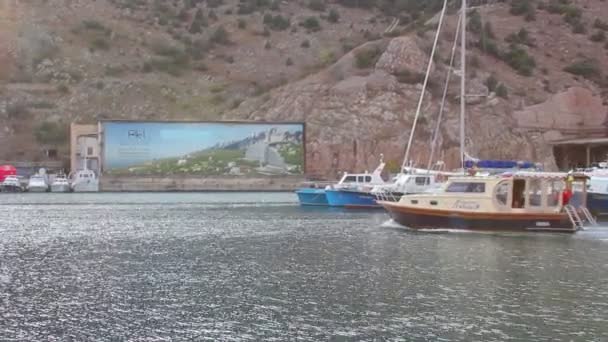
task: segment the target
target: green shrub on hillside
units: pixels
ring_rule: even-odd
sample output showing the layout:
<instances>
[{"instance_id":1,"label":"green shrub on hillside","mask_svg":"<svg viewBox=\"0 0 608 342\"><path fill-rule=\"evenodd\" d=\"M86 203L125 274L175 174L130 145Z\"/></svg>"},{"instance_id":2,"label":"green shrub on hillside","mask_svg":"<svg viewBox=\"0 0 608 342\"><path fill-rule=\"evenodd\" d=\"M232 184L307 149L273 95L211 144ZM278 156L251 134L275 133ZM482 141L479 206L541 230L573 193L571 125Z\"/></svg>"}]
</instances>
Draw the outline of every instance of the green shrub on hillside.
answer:
<instances>
[{"instance_id":1,"label":"green shrub on hillside","mask_svg":"<svg viewBox=\"0 0 608 342\"><path fill-rule=\"evenodd\" d=\"M319 31L321 28L319 21L316 17L312 16L308 17L304 20L304 21L300 23L300 25L309 30L314 31Z\"/></svg>"},{"instance_id":2,"label":"green shrub on hillside","mask_svg":"<svg viewBox=\"0 0 608 342\"><path fill-rule=\"evenodd\" d=\"M327 19L329 22L333 23L337 23L339 20L340 16L337 10L332 8L329 12Z\"/></svg>"},{"instance_id":3,"label":"green shrub on hillside","mask_svg":"<svg viewBox=\"0 0 608 342\"><path fill-rule=\"evenodd\" d=\"M39 143L47 145L59 145L66 144L69 139L69 135L67 126L56 122L51 122L45 121L40 124L35 128L34 133L36 139Z\"/></svg>"},{"instance_id":4,"label":"green shrub on hillside","mask_svg":"<svg viewBox=\"0 0 608 342\"><path fill-rule=\"evenodd\" d=\"M505 41L510 43L519 44L530 46L534 46L533 40L530 37L528 32L525 28L521 28L517 33L514 32L508 35L505 39Z\"/></svg>"},{"instance_id":5,"label":"green shrub on hillside","mask_svg":"<svg viewBox=\"0 0 608 342\"><path fill-rule=\"evenodd\" d=\"M505 85L501 83L496 87L495 91L496 95L502 98L507 99L508 97L508 91Z\"/></svg>"},{"instance_id":6,"label":"green shrub on hillside","mask_svg":"<svg viewBox=\"0 0 608 342\"><path fill-rule=\"evenodd\" d=\"M372 48L359 49L355 53L355 64L357 68L363 69L372 67L375 64L381 53L380 49L376 47Z\"/></svg>"},{"instance_id":7,"label":"green shrub on hillside","mask_svg":"<svg viewBox=\"0 0 608 342\"><path fill-rule=\"evenodd\" d=\"M533 18L535 14L535 8L531 0L512 0L510 9L510 13L513 15L518 15L516 16L522 15L528 18Z\"/></svg>"},{"instance_id":8,"label":"green shrub on hillside","mask_svg":"<svg viewBox=\"0 0 608 342\"><path fill-rule=\"evenodd\" d=\"M263 19L263 23L269 27L273 30L277 31L281 31L286 29L290 27L290 19L286 18L285 18L279 14L274 16L270 14L266 14Z\"/></svg>"},{"instance_id":9,"label":"green shrub on hillside","mask_svg":"<svg viewBox=\"0 0 608 342\"><path fill-rule=\"evenodd\" d=\"M493 92L496 88L499 82L498 81L494 75L493 74L489 76L484 83L490 92Z\"/></svg>"},{"instance_id":10,"label":"green shrub on hillside","mask_svg":"<svg viewBox=\"0 0 608 342\"><path fill-rule=\"evenodd\" d=\"M229 33L228 33L223 26L219 26L213 33L210 38L210 42L217 44L223 45L227 45L230 44Z\"/></svg>"},{"instance_id":11,"label":"green shrub on hillside","mask_svg":"<svg viewBox=\"0 0 608 342\"><path fill-rule=\"evenodd\" d=\"M516 45L512 44L507 52L503 56L503 60L520 74L524 76L531 76L536 65L534 58L527 53L526 50Z\"/></svg>"},{"instance_id":12,"label":"green shrub on hillside","mask_svg":"<svg viewBox=\"0 0 608 342\"><path fill-rule=\"evenodd\" d=\"M574 62L563 69L563 70L574 75L581 76L588 79L596 79L601 78L601 70L598 64L597 60L588 58Z\"/></svg>"}]
</instances>

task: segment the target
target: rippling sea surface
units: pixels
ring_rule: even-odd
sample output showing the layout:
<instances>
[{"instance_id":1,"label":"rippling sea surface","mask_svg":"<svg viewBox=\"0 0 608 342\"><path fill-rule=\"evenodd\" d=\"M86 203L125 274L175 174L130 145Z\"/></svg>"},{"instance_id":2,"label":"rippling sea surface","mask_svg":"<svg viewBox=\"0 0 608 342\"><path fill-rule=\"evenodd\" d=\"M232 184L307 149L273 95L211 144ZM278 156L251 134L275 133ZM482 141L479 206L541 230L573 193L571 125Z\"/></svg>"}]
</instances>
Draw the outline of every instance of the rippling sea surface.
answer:
<instances>
[{"instance_id":1,"label":"rippling sea surface","mask_svg":"<svg viewBox=\"0 0 608 342\"><path fill-rule=\"evenodd\" d=\"M352 211L298 208L295 195L284 193L228 193L126 194L0 194L0 341L434 341L608 341L608 228L595 228L572 235L497 234L412 232L386 223L389 217L381 211Z\"/></svg>"}]
</instances>

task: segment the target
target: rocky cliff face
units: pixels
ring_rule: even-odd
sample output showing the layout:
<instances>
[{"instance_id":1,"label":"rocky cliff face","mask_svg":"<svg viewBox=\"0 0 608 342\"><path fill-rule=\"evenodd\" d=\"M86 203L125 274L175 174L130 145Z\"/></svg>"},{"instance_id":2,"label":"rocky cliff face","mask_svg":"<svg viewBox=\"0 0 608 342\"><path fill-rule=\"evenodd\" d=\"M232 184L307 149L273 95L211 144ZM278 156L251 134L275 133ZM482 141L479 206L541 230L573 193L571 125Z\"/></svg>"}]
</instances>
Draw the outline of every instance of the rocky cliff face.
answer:
<instances>
[{"instance_id":1,"label":"rocky cliff face","mask_svg":"<svg viewBox=\"0 0 608 342\"><path fill-rule=\"evenodd\" d=\"M403 10L393 13L372 8L345 7L332 1L319 5L313 2L181 1L169 2L113 0L64 0L50 1L19 0L0 3L0 121L0 159L37 158L42 146L60 146L60 153L68 153L63 143L54 139L70 121L91 122L101 118L212 120L231 119L305 121L308 173L331 178L341 171L373 170L382 153L393 167L401 164L419 96L437 20L426 21L433 13ZM482 158L510 158L539 160L549 167L555 167L549 142L575 136L605 136L608 87L606 49L608 3L600 0L490 1L469 14L467 92L467 152ZM412 161L425 166L452 45L457 17L450 13L446 18L414 141ZM458 163L459 126L458 75L452 75L445 115L441 123L438 157L454 168Z\"/></svg>"}]
</instances>

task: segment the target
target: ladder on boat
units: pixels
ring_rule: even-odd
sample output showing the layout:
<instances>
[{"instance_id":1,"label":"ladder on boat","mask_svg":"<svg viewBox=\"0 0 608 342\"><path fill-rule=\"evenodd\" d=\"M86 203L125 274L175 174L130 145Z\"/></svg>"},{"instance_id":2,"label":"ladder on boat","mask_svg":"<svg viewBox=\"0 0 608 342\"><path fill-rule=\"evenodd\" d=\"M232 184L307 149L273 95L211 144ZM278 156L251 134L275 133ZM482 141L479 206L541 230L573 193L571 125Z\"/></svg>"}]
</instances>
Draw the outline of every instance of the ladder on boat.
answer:
<instances>
[{"instance_id":1,"label":"ladder on boat","mask_svg":"<svg viewBox=\"0 0 608 342\"><path fill-rule=\"evenodd\" d=\"M582 207L578 208L578 209L571 205L565 205L564 209L569 218L572 223L574 230L580 230L584 229L585 219L590 225L597 226L597 222L590 212L587 207ZM581 215L579 215L579 211L582 213L584 218L581 218Z\"/></svg>"},{"instance_id":2,"label":"ladder on boat","mask_svg":"<svg viewBox=\"0 0 608 342\"><path fill-rule=\"evenodd\" d=\"M587 207L580 207L579 209L583 214L584 215L586 220L593 226L597 226L597 220L593 216Z\"/></svg>"}]
</instances>

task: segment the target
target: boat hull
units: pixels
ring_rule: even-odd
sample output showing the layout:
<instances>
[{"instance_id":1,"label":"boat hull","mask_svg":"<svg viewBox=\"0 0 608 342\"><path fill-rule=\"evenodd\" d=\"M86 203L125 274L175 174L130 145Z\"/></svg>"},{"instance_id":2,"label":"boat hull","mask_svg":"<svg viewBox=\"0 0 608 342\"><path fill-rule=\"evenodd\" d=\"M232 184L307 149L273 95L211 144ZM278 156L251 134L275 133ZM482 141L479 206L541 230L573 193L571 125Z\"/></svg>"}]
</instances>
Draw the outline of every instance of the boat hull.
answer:
<instances>
[{"instance_id":1,"label":"boat hull","mask_svg":"<svg viewBox=\"0 0 608 342\"><path fill-rule=\"evenodd\" d=\"M352 191L342 190L326 190L326 195L329 206L335 207L356 208L382 208L377 202L373 194L365 192Z\"/></svg>"},{"instance_id":2,"label":"boat hull","mask_svg":"<svg viewBox=\"0 0 608 342\"><path fill-rule=\"evenodd\" d=\"M22 192L23 192L23 188L21 186L11 185L2 185L0 188L1 192L11 193Z\"/></svg>"},{"instance_id":3,"label":"boat hull","mask_svg":"<svg viewBox=\"0 0 608 342\"><path fill-rule=\"evenodd\" d=\"M599 193L587 192L587 206L591 213L598 216L604 216L608 215L608 193Z\"/></svg>"},{"instance_id":4,"label":"boat hull","mask_svg":"<svg viewBox=\"0 0 608 342\"><path fill-rule=\"evenodd\" d=\"M403 207L391 202L379 202L389 213L393 220L401 225L414 229L455 229L485 231L527 231L572 233L576 231L566 215L561 213L549 214L514 213L480 213L425 209Z\"/></svg>"},{"instance_id":5,"label":"boat hull","mask_svg":"<svg viewBox=\"0 0 608 342\"><path fill-rule=\"evenodd\" d=\"M91 182L89 183L85 183L73 184L72 187L72 191L75 192L98 192L99 190L99 184L95 182Z\"/></svg>"},{"instance_id":6,"label":"boat hull","mask_svg":"<svg viewBox=\"0 0 608 342\"><path fill-rule=\"evenodd\" d=\"M64 184L60 184L58 185L51 185L51 192L56 193L63 193L70 192L71 190L69 185Z\"/></svg>"},{"instance_id":7,"label":"boat hull","mask_svg":"<svg viewBox=\"0 0 608 342\"><path fill-rule=\"evenodd\" d=\"M303 188L297 190L296 193L299 199L300 205L307 206L328 206L328 203L325 191L324 189Z\"/></svg>"},{"instance_id":8,"label":"boat hull","mask_svg":"<svg viewBox=\"0 0 608 342\"><path fill-rule=\"evenodd\" d=\"M48 191L48 187L38 186L31 186L33 187L28 187L28 192L37 193L49 192Z\"/></svg>"}]
</instances>

